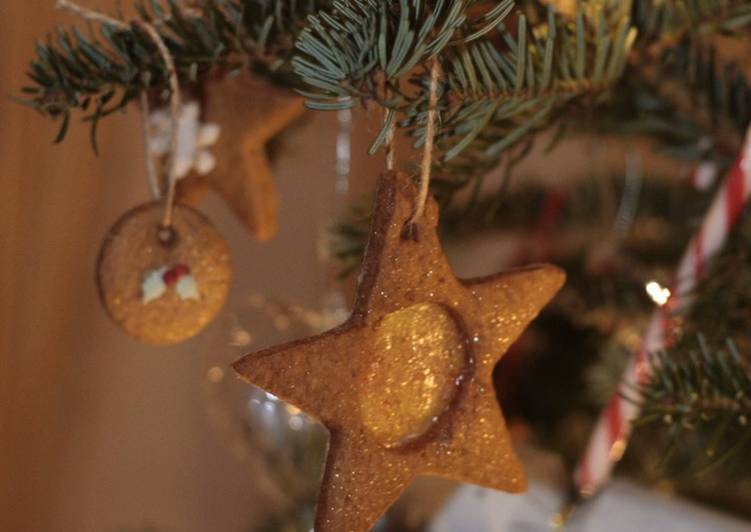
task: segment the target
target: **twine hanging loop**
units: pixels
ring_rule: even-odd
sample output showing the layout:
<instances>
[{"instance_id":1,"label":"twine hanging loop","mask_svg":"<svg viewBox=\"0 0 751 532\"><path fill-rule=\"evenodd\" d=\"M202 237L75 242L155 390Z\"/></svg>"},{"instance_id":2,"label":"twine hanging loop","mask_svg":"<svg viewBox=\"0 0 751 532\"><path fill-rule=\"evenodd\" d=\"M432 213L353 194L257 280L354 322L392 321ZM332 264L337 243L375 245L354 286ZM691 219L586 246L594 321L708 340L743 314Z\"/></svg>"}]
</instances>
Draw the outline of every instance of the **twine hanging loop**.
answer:
<instances>
[{"instance_id":1,"label":"twine hanging loop","mask_svg":"<svg viewBox=\"0 0 751 532\"><path fill-rule=\"evenodd\" d=\"M141 20L136 20L131 23L144 31L154 43L164 63L169 80L170 90L170 106L171 124L170 152L167 167L167 189L164 195L165 211L159 234L160 240L166 244L175 238L171 227L176 193L177 178L176 167L180 114L182 103L178 76L173 57L160 34L152 24ZM107 15L81 6L70 0L57 0L56 7L69 12L85 20L108 25L127 31L131 28L131 24L114 18ZM148 151L148 125L144 125L144 132L147 143L147 170L152 189L156 193L160 192L154 169ZM141 97L141 105L144 113L148 113L148 99L144 91Z\"/></svg>"},{"instance_id":2,"label":"twine hanging loop","mask_svg":"<svg viewBox=\"0 0 751 532\"><path fill-rule=\"evenodd\" d=\"M437 55L431 60L429 94L429 105L426 123L426 134L421 167L421 172L418 195L416 199L414 212L411 218L405 225L402 236L406 238L418 239L417 224L424 213L429 194L435 138L438 118L438 87L442 71Z\"/></svg>"}]
</instances>

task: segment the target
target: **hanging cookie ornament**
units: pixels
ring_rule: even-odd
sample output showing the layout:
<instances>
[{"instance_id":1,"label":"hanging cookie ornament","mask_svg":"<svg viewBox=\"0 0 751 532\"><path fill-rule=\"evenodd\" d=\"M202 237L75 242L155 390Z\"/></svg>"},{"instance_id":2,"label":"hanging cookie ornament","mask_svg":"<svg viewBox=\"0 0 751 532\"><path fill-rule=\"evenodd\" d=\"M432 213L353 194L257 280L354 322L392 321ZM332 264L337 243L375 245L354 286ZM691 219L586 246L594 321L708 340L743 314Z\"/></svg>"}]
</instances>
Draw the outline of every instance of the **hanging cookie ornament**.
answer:
<instances>
[{"instance_id":1,"label":"hanging cookie ornament","mask_svg":"<svg viewBox=\"0 0 751 532\"><path fill-rule=\"evenodd\" d=\"M419 191L405 174L388 171L379 180L369 243L364 259L354 311L344 324L319 336L248 355L233 365L239 375L322 421L330 432L330 445L318 502L315 532L367 532L416 475L436 475L512 492L524 491L526 483L522 468L515 454L498 405L492 379L493 368L503 354L562 285L565 275L557 268L547 265L470 280L457 280L441 249L437 233L438 205L427 193L436 101L432 98L422 182ZM433 91L436 92L438 65L434 62Z\"/></svg>"},{"instance_id":2,"label":"hanging cookie ornament","mask_svg":"<svg viewBox=\"0 0 751 532\"><path fill-rule=\"evenodd\" d=\"M218 135L214 128L198 125L198 109L191 104L181 106L179 87L171 57L159 34L145 22L142 27L154 40L171 75L170 127L165 129L159 114L148 116L148 103L145 95L141 100L146 122L147 167L151 185L159 199L132 209L117 221L105 237L97 265L97 282L102 302L112 319L126 332L145 343L159 345L178 343L193 336L214 319L226 300L231 276L231 262L228 248L224 240L205 216L190 206L175 204L175 191L178 180L194 167L206 169L213 164L213 159L204 148ZM162 193L153 159L155 155L167 155L166 193Z\"/></svg>"},{"instance_id":3,"label":"hanging cookie ornament","mask_svg":"<svg viewBox=\"0 0 751 532\"><path fill-rule=\"evenodd\" d=\"M269 141L305 111L302 98L286 90L273 87L254 79L248 71L234 77L208 83L206 90L206 120L219 125L222 131L222 141L217 144L217 167L205 177L190 176L179 184L178 195L181 200L191 204L197 204L210 188L220 195L251 234L262 241L272 238L278 230L278 197L269 159L267 145Z\"/></svg>"}]
</instances>

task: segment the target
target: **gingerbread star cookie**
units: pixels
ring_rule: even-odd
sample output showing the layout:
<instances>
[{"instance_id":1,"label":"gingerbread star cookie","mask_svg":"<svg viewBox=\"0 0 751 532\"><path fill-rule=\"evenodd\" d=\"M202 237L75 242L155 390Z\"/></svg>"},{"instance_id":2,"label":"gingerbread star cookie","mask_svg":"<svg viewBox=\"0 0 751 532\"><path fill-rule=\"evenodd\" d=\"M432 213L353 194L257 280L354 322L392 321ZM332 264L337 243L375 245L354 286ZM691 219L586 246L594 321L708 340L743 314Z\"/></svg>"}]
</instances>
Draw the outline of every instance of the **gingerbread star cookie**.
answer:
<instances>
[{"instance_id":1,"label":"gingerbread star cookie","mask_svg":"<svg viewBox=\"0 0 751 532\"><path fill-rule=\"evenodd\" d=\"M414 211L417 192L408 175L388 173L380 177L370 239L362 269L354 311L346 323L319 336L251 354L234 363L234 368L248 380L320 420L330 430L330 446L318 502L315 530L319 532L362 532L370 529L416 475L435 475L515 493L526 489L525 475L514 450L497 401L492 379L493 366L564 283L564 272L553 266L543 265L472 280L457 280L442 251L436 231L439 209L432 198L413 231L403 231Z\"/></svg>"},{"instance_id":2,"label":"gingerbread star cookie","mask_svg":"<svg viewBox=\"0 0 751 532\"><path fill-rule=\"evenodd\" d=\"M278 226L278 196L267 152L268 142L305 111L303 99L287 90L276 88L265 82L252 78L250 74L244 73L237 77L209 83L207 87L206 122L218 124L221 128L221 138L213 150L217 162L215 169L205 177L194 176L182 181L179 188L179 196L184 203L196 204L210 188L219 193L250 232L260 241L268 240L276 234Z\"/></svg>"}]
</instances>

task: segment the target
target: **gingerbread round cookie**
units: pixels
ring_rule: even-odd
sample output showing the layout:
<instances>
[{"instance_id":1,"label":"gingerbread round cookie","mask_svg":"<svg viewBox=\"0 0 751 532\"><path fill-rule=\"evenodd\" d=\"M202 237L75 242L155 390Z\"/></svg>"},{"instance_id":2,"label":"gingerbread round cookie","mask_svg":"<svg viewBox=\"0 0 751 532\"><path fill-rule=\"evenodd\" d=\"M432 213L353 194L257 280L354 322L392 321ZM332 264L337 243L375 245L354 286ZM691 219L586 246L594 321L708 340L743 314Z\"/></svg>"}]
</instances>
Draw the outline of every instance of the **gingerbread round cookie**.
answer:
<instances>
[{"instance_id":1,"label":"gingerbread round cookie","mask_svg":"<svg viewBox=\"0 0 751 532\"><path fill-rule=\"evenodd\" d=\"M194 209L184 205L174 205L171 227L163 227L164 203L157 201L138 206L127 213L116 222L105 237L98 259L96 275L101 300L113 320L126 332L144 343L159 345L179 343L197 334L218 314L227 297L231 275L231 258L225 241L206 217Z\"/></svg>"}]
</instances>

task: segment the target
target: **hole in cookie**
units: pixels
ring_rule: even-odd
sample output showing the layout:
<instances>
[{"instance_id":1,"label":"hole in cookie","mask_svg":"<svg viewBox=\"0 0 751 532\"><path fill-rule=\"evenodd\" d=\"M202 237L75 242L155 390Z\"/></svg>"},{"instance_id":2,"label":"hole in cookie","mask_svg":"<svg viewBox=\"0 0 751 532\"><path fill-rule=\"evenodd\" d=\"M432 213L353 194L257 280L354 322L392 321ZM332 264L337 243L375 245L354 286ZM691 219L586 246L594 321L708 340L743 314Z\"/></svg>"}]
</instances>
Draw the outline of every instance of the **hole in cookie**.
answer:
<instances>
[{"instance_id":1,"label":"hole in cookie","mask_svg":"<svg viewBox=\"0 0 751 532\"><path fill-rule=\"evenodd\" d=\"M166 247L170 247L174 246L177 242L177 233L173 226L159 225L157 232L157 238L160 243L161 244Z\"/></svg>"},{"instance_id":2,"label":"hole in cookie","mask_svg":"<svg viewBox=\"0 0 751 532\"><path fill-rule=\"evenodd\" d=\"M358 385L359 408L363 424L381 444L390 448L406 445L426 435L450 406L459 391L462 376L466 373L470 359L465 334L456 319L440 304L422 303L388 314L376 324L370 359L363 369Z\"/></svg>"}]
</instances>

